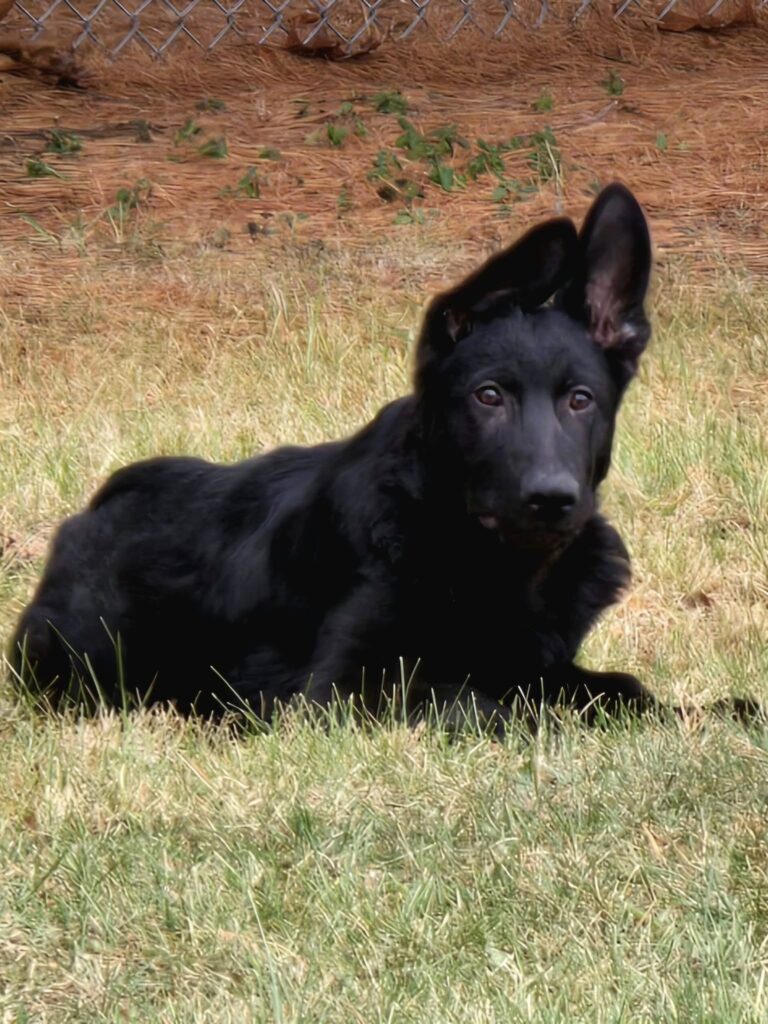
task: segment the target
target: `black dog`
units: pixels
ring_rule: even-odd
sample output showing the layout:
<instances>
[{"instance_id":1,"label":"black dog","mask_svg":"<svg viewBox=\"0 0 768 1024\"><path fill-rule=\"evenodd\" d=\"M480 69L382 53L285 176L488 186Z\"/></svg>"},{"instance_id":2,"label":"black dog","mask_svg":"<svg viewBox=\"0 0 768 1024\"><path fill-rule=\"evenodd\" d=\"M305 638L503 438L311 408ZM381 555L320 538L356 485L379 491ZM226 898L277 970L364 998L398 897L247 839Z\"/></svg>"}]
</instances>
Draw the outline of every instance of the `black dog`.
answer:
<instances>
[{"instance_id":1,"label":"black dog","mask_svg":"<svg viewBox=\"0 0 768 1024\"><path fill-rule=\"evenodd\" d=\"M573 664L580 643L603 610L617 600L631 578L627 553L617 533L596 511L596 489L608 471L616 412L651 332L642 307L649 279L652 248L643 212L627 188L612 184L596 200L579 235L570 219L555 219L537 227L429 306L418 346L414 393L385 407L373 422L349 440L307 448L288 448L229 467L190 458L160 458L128 466L111 477L85 510L62 525L38 591L21 618L11 656L16 675L56 705L63 699L87 700L89 692L118 707L132 696L207 713L240 703L264 717L299 693L326 707L336 692L373 710L406 679L408 706L469 707L501 729L516 698L534 706L562 701L584 711L657 708L655 698L631 675L590 672Z\"/></svg>"}]
</instances>

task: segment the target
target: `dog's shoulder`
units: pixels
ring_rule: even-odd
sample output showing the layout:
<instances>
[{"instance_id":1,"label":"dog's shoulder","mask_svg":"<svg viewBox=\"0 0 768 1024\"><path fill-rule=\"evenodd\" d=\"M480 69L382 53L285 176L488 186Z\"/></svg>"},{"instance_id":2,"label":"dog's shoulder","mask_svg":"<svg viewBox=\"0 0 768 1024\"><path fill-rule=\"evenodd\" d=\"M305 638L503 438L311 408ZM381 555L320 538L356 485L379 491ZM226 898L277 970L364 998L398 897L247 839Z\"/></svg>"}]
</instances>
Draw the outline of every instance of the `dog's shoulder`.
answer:
<instances>
[{"instance_id":1,"label":"dog's shoulder","mask_svg":"<svg viewBox=\"0 0 768 1024\"><path fill-rule=\"evenodd\" d=\"M324 478L334 520L341 531L361 552L366 551L373 557L383 556L384 560L393 564L401 562L423 513L422 503L423 487L420 462L413 452L415 415L414 400L407 396L386 405L365 428L347 442L327 468Z\"/></svg>"}]
</instances>

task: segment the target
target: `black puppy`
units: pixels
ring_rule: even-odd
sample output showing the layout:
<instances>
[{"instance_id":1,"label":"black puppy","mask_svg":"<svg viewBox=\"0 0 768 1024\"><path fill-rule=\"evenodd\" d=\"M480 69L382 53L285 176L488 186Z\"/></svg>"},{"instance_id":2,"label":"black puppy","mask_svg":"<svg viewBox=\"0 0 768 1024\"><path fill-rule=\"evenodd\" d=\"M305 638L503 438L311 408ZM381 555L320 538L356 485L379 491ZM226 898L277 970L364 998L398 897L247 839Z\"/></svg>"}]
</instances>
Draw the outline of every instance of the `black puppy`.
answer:
<instances>
[{"instance_id":1,"label":"black puppy","mask_svg":"<svg viewBox=\"0 0 768 1024\"><path fill-rule=\"evenodd\" d=\"M16 675L54 704L95 695L118 707L130 698L172 701L182 710L206 713L243 704L264 717L299 693L325 707L336 693L373 711L406 679L408 706L468 707L500 729L516 699L534 706L562 701L589 713L656 707L654 697L631 675L590 672L573 664L580 643L603 610L617 600L631 577L626 549L615 530L596 511L596 489L608 472L615 416L651 331L642 307L650 274L651 246L644 215L630 191L616 183L601 192L579 235L570 219L554 219L534 229L429 306L418 346L414 393L385 407L374 421L350 439L309 448L287 448L229 467L190 458L160 458L132 465L112 475L85 511L61 525L38 593L22 615L11 654Z\"/></svg>"}]
</instances>

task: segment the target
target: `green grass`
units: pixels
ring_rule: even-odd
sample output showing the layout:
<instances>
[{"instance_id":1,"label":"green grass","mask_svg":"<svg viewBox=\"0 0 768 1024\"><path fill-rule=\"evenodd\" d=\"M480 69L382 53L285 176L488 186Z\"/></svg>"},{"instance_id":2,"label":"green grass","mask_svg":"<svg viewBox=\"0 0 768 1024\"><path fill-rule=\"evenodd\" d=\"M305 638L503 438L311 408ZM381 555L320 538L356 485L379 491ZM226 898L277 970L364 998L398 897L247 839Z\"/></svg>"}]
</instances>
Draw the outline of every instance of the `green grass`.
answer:
<instances>
[{"instance_id":1,"label":"green grass","mask_svg":"<svg viewBox=\"0 0 768 1024\"><path fill-rule=\"evenodd\" d=\"M367 736L348 727L329 733L301 726L236 741L161 717L44 726L20 715L3 729L4 823L2 831L4 940L0 947L6 1009L25 1008L29 1019L207 1021L575 1021L763 1021L768 997L761 985L768 920L764 805L767 752L733 729L718 726L697 735L640 726L591 737L570 731L557 743L501 749L479 739L448 746L433 734L414 736L398 726Z\"/></svg>"},{"instance_id":2,"label":"green grass","mask_svg":"<svg viewBox=\"0 0 768 1024\"><path fill-rule=\"evenodd\" d=\"M348 724L325 731L289 719L275 732L238 738L157 713L84 721L39 718L0 695L0 1016L10 1021L144 1022L478 1022L761 1022L768 1019L768 736L724 723L622 725L591 734L567 722L563 733L504 747L470 736L451 744L430 730L413 733L395 723L365 733ZM160 452L193 452L230 460L285 442L314 442L351 431L406 388L419 306L437 282L469 268L467 253L451 249L418 228L357 251L264 241L249 260L213 249L173 253L134 244L65 262L45 239L0 258L0 272L15 275L24 298L0 317L0 640L4 641L36 578L53 525L83 503L107 472L130 459ZM585 663L636 671L665 698L702 702L737 692L768 698L768 427L768 300L760 282L725 270L709 277L672 265L657 274L654 343L624 408L604 504L632 549L637 580L627 601L607 616L585 646Z\"/></svg>"}]
</instances>

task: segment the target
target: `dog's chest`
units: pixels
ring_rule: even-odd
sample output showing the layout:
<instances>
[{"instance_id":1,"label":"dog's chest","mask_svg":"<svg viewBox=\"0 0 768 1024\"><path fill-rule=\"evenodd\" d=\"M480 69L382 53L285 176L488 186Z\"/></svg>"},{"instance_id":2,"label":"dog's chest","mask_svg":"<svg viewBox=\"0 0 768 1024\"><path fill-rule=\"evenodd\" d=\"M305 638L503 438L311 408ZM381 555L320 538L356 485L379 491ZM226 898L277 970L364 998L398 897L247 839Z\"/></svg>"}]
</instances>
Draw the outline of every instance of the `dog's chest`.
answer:
<instances>
[{"instance_id":1,"label":"dog's chest","mask_svg":"<svg viewBox=\"0 0 768 1024\"><path fill-rule=\"evenodd\" d=\"M423 558L411 564L411 571L400 579L397 604L400 633L408 637L408 647L417 649L420 657L435 656L455 658L462 662L488 657L497 657L499 652L515 647L533 654L535 635L542 627L546 616L532 589L530 578L521 574L502 557L496 560L457 558L455 552L446 551L440 558Z\"/></svg>"}]
</instances>

